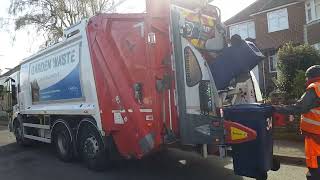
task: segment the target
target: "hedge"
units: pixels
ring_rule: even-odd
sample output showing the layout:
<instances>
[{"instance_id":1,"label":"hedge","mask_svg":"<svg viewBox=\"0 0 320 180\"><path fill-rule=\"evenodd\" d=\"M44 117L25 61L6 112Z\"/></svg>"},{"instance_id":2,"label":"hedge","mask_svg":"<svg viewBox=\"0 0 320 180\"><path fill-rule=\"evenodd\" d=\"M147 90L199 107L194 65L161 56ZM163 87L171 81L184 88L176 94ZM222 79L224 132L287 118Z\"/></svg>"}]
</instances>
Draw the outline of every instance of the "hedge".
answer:
<instances>
[{"instance_id":1,"label":"hedge","mask_svg":"<svg viewBox=\"0 0 320 180\"><path fill-rule=\"evenodd\" d=\"M277 56L278 56L278 61L277 66L278 70L277 81L276 85L280 91L284 92L285 98L288 99L297 99L302 95L305 90L305 72L310 66L318 64L320 65L320 56L319 52L311 46L306 44L297 46L295 46L291 43L286 43L283 47L279 49Z\"/></svg>"}]
</instances>

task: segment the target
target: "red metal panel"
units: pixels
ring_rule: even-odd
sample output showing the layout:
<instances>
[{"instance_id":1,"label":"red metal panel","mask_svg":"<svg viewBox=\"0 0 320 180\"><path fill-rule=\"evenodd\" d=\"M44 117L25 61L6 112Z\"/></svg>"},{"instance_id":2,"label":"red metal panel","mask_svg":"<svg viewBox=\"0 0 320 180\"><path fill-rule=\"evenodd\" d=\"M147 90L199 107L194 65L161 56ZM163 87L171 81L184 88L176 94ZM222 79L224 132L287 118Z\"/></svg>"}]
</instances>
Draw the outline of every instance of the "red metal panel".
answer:
<instances>
[{"instance_id":1,"label":"red metal panel","mask_svg":"<svg viewBox=\"0 0 320 180\"><path fill-rule=\"evenodd\" d=\"M142 139L149 134L154 134L154 145L153 150L158 149L162 143L163 135L162 98L165 98L166 106L166 122L169 126L169 109L168 94L167 90L164 96L156 90L156 80L163 78L164 73L172 76L170 54L170 44L168 30L168 18L155 21L144 14L135 14L131 16L125 15L109 15L105 14L91 18L88 24L87 31L90 51L97 91L99 104L101 111L103 129L114 137L115 142L121 154L127 157L134 157L139 158L144 155L140 144ZM142 83L143 91L143 103L139 104L134 97L133 85L138 82ZM174 105L173 88L171 91L171 116L173 126L177 129L177 124L176 111ZM125 124L115 124L112 110L125 110L121 115L125 120ZM156 33L156 44L148 44L147 39L149 31ZM140 112L140 109L152 109L152 112ZM153 120L146 120L148 115L153 115Z\"/></svg>"}]
</instances>

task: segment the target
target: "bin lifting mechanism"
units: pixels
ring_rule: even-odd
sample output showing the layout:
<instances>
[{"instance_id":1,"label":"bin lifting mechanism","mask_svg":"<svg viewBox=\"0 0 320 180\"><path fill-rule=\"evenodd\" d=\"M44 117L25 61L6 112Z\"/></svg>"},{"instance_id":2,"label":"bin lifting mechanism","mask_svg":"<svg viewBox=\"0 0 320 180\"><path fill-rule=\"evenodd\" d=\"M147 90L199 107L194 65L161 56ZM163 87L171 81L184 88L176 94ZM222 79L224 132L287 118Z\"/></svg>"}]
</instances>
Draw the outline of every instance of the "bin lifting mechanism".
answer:
<instances>
[{"instance_id":1,"label":"bin lifting mechanism","mask_svg":"<svg viewBox=\"0 0 320 180\"><path fill-rule=\"evenodd\" d=\"M235 122L234 122L226 120L224 122L224 126L226 135L225 140L227 144L238 144L255 140L257 138L257 134L255 130L252 129Z\"/></svg>"}]
</instances>

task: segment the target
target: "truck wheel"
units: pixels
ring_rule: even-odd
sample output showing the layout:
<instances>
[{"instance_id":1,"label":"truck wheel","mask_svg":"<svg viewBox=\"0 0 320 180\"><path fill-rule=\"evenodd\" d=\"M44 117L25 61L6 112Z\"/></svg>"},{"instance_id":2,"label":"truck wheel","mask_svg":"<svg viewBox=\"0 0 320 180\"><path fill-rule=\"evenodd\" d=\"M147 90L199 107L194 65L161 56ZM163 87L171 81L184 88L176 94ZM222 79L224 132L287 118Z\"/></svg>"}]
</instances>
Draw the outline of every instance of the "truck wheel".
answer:
<instances>
[{"instance_id":1,"label":"truck wheel","mask_svg":"<svg viewBox=\"0 0 320 180\"><path fill-rule=\"evenodd\" d=\"M89 169L96 171L102 171L106 166L108 162L107 161L106 153L104 145L102 138L95 128L90 127L86 127L81 129L80 133L80 143L79 141L81 157L84 161Z\"/></svg>"},{"instance_id":2,"label":"truck wheel","mask_svg":"<svg viewBox=\"0 0 320 180\"><path fill-rule=\"evenodd\" d=\"M69 162L72 161L74 153L73 149L72 136L68 130L64 125L60 125L54 129L53 139L56 151L59 158L60 159L65 162Z\"/></svg>"},{"instance_id":3,"label":"truck wheel","mask_svg":"<svg viewBox=\"0 0 320 180\"><path fill-rule=\"evenodd\" d=\"M21 146L27 146L31 144L31 141L27 139L24 138L23 133L23 128L22 124L19 120L18 118L16 121L15 119L13 126L13 130L16 140L17 144Z\"/></svg>"}]
</instances>

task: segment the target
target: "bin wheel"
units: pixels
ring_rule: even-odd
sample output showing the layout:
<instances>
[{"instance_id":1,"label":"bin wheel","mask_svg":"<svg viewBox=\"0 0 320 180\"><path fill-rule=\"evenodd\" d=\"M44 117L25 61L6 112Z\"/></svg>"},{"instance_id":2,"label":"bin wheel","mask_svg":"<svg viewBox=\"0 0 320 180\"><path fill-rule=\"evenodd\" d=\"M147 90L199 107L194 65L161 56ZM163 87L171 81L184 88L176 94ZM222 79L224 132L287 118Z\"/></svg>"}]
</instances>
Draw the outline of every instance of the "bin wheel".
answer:
<instances>
[{"instance_id":1,"label":"bin wheel","mask_svg":"<svg viewBox=\"0 0 320 180\"><path fill-rule=\"evenodd\" d=\"M280 164L280 160L278 158L274 157L273 156L272 166L271 170L274 171L278 171L279 170L281 165Z\"/></svg>"},{"instance_id":2,"label":"bin wheel","mask_svg":"<svg viewBox=\"0 0 320 180\"><path fill-rule=\"evenodd\" d=\"M74 151L72 139L72 134L70 134L68 130L63 124L60 125L54 129L53 139L57 155L58 155L59 159L60 159L65 162L69 162L73 160L74 155Z\"/></svg>"},{"instance_id":3,"label":"bin wheel","mask_svg":"<svg viewBox=\"0 0 320 180\"><path fill-rule=\"evenodd\" d=\"M102 138L95 128L91 127L86 127L81 129L79 147L81 155L82 158L88 168L95 171L102 171L106 168L105 167L111 164L109 158L107 158L107 154L105 148Z\"/></svg>"},{"instance_id":4,"label":"bin wheel","mask_svg":"<svg viewBox=\"0 0 320 180\"><path fill-rule=\"evenodd\" d=\"M268 179L268 175L266 171L265 173L261 173L256 179L257 180L267 180Z\"/></svg>"}]
</instances>

